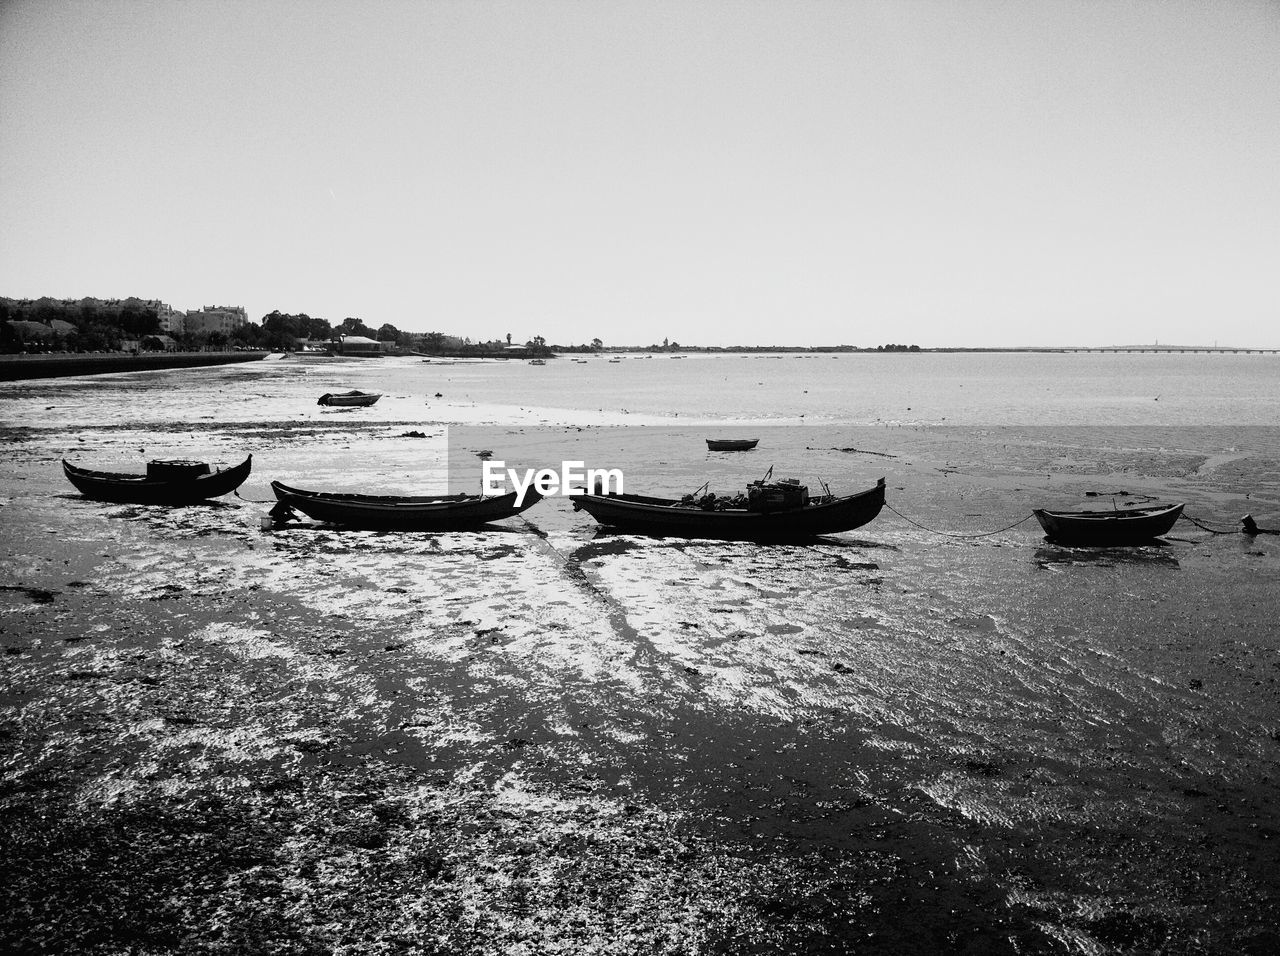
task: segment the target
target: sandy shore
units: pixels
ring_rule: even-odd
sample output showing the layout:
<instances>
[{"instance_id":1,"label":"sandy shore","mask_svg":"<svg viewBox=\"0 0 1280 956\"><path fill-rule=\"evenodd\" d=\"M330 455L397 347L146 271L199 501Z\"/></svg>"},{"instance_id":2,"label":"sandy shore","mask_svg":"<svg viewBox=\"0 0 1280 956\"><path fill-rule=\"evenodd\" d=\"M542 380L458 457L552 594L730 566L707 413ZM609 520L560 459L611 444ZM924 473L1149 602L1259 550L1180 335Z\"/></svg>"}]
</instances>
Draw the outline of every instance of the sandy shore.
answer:
<instances>
[{"instance_id":1,"label":"sandy shore","mask_svg":"<svg viewBox=\"0 0 1280 956\"><path fill-rule=\"evenodd\" d=\"M303 428L244 420L12 428L0 482L0 630L4 679L0 695L1 943L7 952L286 953L973 953L1272 952L1280 943L1280 830L1274 777L1280 746L1280 641L1275 626L1280 538L1212 534L1182 524L1165 545L1098 553L1049 546L1026 524L987 539L930 536L890 513L858 531L812 545L764 547L605 536L558 499L490 534L396 535L307 527L262 531L263 506L238 499L176 510L95 503L77 497L57 469L67 451L116 458L213 448L228 461L254 451L256 472L241 493L262 499L268 478L363 473L371 458L421 467L427 443L403 436L422 422L314 415ZM1280 513L1274 433L1256 428L1194 440L1186 433L1127 435L851 430L808 451L857 475L886 474L896 507L929 527L981 532L1014 521L1034 501L1118 488L1180 499L1212 526L1233 527L1245 509L1273 528ZM716 462L684 461L668 439L661 454L633 451L675 487ZM508 428L508 448L531 456L556 434L534 413L527 430Z\"/></svg>"}]
</instances>

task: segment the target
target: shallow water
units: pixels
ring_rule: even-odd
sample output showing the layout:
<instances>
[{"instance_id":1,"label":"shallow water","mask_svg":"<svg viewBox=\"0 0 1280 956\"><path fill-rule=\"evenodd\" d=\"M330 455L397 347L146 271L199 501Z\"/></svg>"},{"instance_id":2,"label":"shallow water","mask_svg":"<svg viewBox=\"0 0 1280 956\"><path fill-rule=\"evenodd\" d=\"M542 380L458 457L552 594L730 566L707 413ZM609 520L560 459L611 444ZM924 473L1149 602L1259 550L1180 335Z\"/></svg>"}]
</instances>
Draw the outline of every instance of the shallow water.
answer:
<instances>
[{"instance_id":1,"label":"shallow water","mask_svg":"<svg viewBox=\"0 0 1280 956\"><path fill-rule=\"evenodd\" d=\"M1054 399L1011 427L990 423L1016 406L994 400L1045 370L984 378L980 364L942 385L916 378L894 384L896 396L964 387L984 397L962 416L875 421L890 409L883 391L852 384L841 401L790 404L791 372L761 372L862 356L594 360L600 367L326 363L108 377L2 388L0 412L12 442L3 472L6 773L21 781L62 754L79 761L73 789L79 807L107 809L215 792L251 798L276 772L328 781L343 766L368 779L400 767L396 796L429 819L459 805L496 821L451 857L456 879L426 889L471 914L477 952L583 944L584 925L619 932L595 951L760 951L1225 952L1265 950L1277 924L1275 761L1280 754L1278 537L1210 534L1183 522L1163 543L1131 549L1066 549L1044 542L1032 521L980 539L935 535L887 511L865 528L805 545L763 546L610 535L555 498L490 533L404 534L258 525L267 506L232 498L212 507L161 509L85 502L57 474L63 455L105 467L171 456L256 460L245 498L267 498L270 477L305 486L408 489L475 480L481 449L539 465L568 453L623 466L633 492L682 493L708 477L727 492L770 466L850 492L886 476L889 503L920 525L956 534L988 532L1095 490L1180 500L1206 525L1230 529L1249 510L1263 527L1280 526L1280 446L1275 428L1255 427L1273 401L1242 355L1231 374L1184 389L1203 401L1132 424L1137 395L1195 368L1189 356L1134 356L1147 372L1072 398L1075 379L1058 378ZM538 887L589 884L581 869L601 861L673 929L660 931L634 909L589 896L558 902ZM762 437L759 449L737 456L708 453L690 416ZM386 391L374 408L342 413L314 407L314 396L341 386ZM572 864L549 848L576 833L590 812L598 849ZM664 384L628 384L629 364L679 366ZM1094 405L1105 410L1106 427L1050 420ZM756 401L746 382L756 373L778 392ZM708 382L682 405L676 382ZM590 389L563 385L576 374L598 376ZM797 372L818 393L832 382ZM777 422L799 407L807 424Z\"/></svg>"}]
</instances>

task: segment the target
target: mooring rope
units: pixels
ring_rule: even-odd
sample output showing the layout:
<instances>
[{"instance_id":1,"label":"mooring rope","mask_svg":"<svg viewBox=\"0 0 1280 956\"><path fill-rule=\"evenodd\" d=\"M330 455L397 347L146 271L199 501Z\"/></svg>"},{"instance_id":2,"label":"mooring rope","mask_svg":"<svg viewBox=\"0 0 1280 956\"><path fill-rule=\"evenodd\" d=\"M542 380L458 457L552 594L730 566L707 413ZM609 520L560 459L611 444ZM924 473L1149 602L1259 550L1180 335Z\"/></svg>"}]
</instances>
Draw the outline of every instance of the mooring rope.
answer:
<instances>
[{"instance_id":1,"label":"mooring rope","mask_svg":"<svg viewBox=\"0 0 1280 956\"><path fill-rule=\"evenodd\" d=\"M884 506L904 520L916 527L934 534L958 538L978 538L996 535L1012 529L1035 517L1033 513L1008 526L994 531L979 533L956 533L943 531L928 527L904 515L891 505L886 502Z\"/></svg>"},{"instance_id":2,"label":"mooring rope","mask_svg":"<svg viewBox=\"0 0 1280 956\"><path fill-rule=\"evenodd\" d=\"M238 490L234 490L233 493L237 498L250 503L274 503L277 499L252 499L246 498L240 494Z\"/></svg>"},{"instance_id":3,"label":"mooring rope","mask_svg":"<svg viewBox=\"0 0 1280 956\"><path fill-rule=\"evenodd\" d=\"M1180 518L1189 522L1203 530L1216 535L1241 534L1255 535L1260 534L1279 534L1277 530L1259 528L1253 522L1251 516L1247 516L1242 520L1244 525L1241 529L1220 530L1209 527L1184 513Z\"/></svg>"},{"instance_id":4,"label":"mooring rope","mask_svg":"<svg viewBox=\"0 0 1280 956\"><path fill-rule=\"evenodd\" d=\"M1240 533L1240 529L1220 530L1209 527L1184 513L1180 515L1180 520L1186 520L1202 530L1218 535L1235 534Z\"/></svg>"}]
</instances>

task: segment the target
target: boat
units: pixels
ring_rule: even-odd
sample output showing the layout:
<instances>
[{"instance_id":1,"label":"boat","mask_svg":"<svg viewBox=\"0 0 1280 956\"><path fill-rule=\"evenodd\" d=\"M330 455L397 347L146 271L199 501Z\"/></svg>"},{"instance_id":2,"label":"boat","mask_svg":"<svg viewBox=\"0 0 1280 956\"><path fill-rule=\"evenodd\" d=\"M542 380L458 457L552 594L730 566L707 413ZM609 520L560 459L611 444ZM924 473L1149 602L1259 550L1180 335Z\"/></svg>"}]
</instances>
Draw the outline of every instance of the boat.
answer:
<instances>
[{"instance_id":1,"label":"boat","mask_svg":"<svg viewBox=\"0 0 1280 956\"><path fill-rule=\"evenodd\" d=\"M517 492L488 497L464 494L420 496L404 496L310 491L289 486L274 480L271 487L279 503L272 512L273 517L289 517L284 508L300 512L317 521L369 529L396 530L446 530L478 526L518 515L541 499L542 495L532 486L527 489L520 504L516 504Z\"/></svg>"},{"instance_id":2,"label":"boat","mask_svg":"<svg viewBox=\"0 0 1280 956\"><path fill-rule=\"evenodd\" d=\"M365 407L373 405L382 397L380 393L366 393L356 390L343 393L326 393L320 397L317 404L324 406L355 407Z\"/></svg>"},{"instance_id":3,"label":"boat","mask_svg":"<svg viewBox=\"0 0 1280 956\"><path fill-rule=\"evenodd\" d=\"M755 448L760 439L706 439L708 451L743 451Z\"/></svg>"},{"instance_id":4,"label":"boat","mask_svg":"<svg viewBox=\"0 0 1280 956\"><path fill-rule=\"evenodd\" d=\"M64 474L85 497L108 502L153 505L179 505L192 504L229 494L241 485L250 474L252 459L250 454L241 464L229 468L213 470L204 462L174 460L157 460L148 462L146 474L114 473L90 470L63 460Z\"/></svg>"},{"instance_id":5,"label":"boat","mask_svg":"<svg viewBox=\"0 0 1280 956\"><path fill-rule=\"evenodd\" d=\"M545 366L546 364L545 360L539 358L535 358L530 360L529 364L535 366Z\"/></svg>"},{"instance_id":6,"label":"boat","mask_svg":"<svg viewBox=\"0 0 1280 956\"><path fill-rule=\"evenodd\" d=\"M1098 546L1137 544L1151 540L1167 533L1180 517L1185 504L1152 506L1112 511L1055 511L1036 509L1034 513L1049 539L1059 544Z\"/></svg>"},{"instance_id":7,"label":"boat","mask_svg":"<svg viewBox=\"0 0 1280 956\"><path fill-rule=\"evenodd\" d=\"M873 520L883 507L885 499L885 481L882 477L873 488L850 496L825 495L808 498L800 505L759 510L749 506L727 507L722 510L708 510L689 495L684 500L616 493L604 495L586 494L572 498L574 510L585 510L600 524L625 532L661 536L734 540L792 540L852 530Z\"/></svg>"}]
</instances>

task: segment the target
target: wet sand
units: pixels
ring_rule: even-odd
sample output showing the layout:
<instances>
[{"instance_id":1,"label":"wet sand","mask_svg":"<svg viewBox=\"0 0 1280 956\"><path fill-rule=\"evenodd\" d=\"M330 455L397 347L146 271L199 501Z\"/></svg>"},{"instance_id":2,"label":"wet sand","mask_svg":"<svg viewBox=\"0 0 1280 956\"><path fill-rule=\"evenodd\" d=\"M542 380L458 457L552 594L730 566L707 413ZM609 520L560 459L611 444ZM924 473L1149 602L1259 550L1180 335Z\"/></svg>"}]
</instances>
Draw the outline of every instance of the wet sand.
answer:
<instances>
[{"instance_id":1,"label":"wet sand","mask_svg":"<svg viewBox=\"0 0 1280 956\"><path fill-rule=\"evenodd\" d=\"M212 410L200 422L171 421L142 401L134 421L11 426L0 481L0 634L5 674L0 698L1 944L13 952L572 953L1265 953L1280 947L1280 835L1275 778L1280 746L1280 637L1275 626L1280 537L1209 534L1183 522L1162 545L1100 552L1047 545L1032 522L982 540L931 536L888 511L860 530L809 544L768 547L603 535L563 500L546 501L493 533L401 534L258 525L267 506L233 498L205 507L159 509L84 501L59 475L58 458L79 449L86 460L173 453L256 460L245 498L266 498L268 478L341 480L403 466L398 482L430 471L433 442L401 436L470 418L436 406L437 419L311 415L307 422L253 422ZM1280 472L1274 430L1081 432L849 429L820 449L855 481L887 475L890 503L922 524L964 533L1013 523L1034 503L1118 488L1182 500L1207 525L1231 529L1245 510L1275 528ZM673 489L697 472L747 468L702 456L662 470ZM508 448L535 457L555 431L508 429Z\"/></svg>"}]
</instances>

